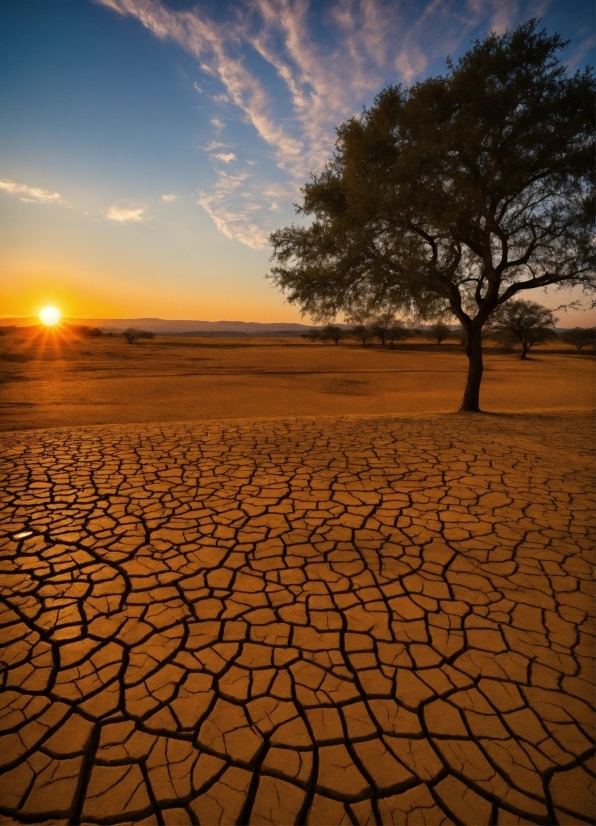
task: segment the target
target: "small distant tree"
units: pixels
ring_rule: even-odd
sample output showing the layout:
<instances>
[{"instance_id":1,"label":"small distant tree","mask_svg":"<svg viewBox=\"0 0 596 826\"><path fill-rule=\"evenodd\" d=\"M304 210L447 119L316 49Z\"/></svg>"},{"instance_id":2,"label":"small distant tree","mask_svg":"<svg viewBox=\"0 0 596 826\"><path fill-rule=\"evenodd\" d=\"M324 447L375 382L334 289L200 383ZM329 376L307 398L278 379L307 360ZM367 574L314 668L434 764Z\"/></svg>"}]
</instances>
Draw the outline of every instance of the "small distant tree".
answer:
<instances>
[{"instance_id":1,"label":"small distant tree","mask_svg":"<svg viewBox=\"0 0 596 826\"><path fill-rule=\"evenodd\" d=\"M506 345L516 342L520 343L522 347L521 359L525 359L529 351L535 344L542 343L555 337L554 328L557 320L552 311L532 301L526 301L521 300L511 300L497 308L493 317L492 331L495 338Z\"/></svg>"},{"instance_id":2,"label":"small distant tree","mask_svg":"<svg viewBox=\"0 0 596 826\"><path fill-rule=\"evenodd\" d=\"M395 313L393 309L389 308L374 314L372 318L371 329L372 334L380 339L382 345L384 346L388 337L388 331L392 325L396 324Z\"/></svg>"},{"instance_id":3,"label":"small distant tree","mask_svg":"<svg viewBox=\"0 0 596 826\"><path fill-rule=\"evenodd\" d=\"M337 325L329 324L324 327L320 334L321 339L325 341L332 340L336 346L345 336L345 332L342 328Z\"/></svg>"},{"instance_id":4,"label":"small distant tree","mask_svg":"<svg viewBox=\"0 0 596 826\"><path fill-rule=\"evenodd\" d=\"M361 341L363 347L366 347L366 343L372 335L372 331L367 325L361 324L357 324L352 326L350 330L351 335L357 338Z\"/></svg>"},{"instance_id":5,"label":"small distant tree","mask_svg":"<svg viewBox=\"0 0 596 826\"><path fill-rule=\"evenodd\" d=\"M596 346L596 327L588 327L586 328L577 327L565 331L561 334L561 338L564 342L573 346L579 351L585 346Z\"/></svg>"},{"instance_id":6,"label":"small distant tree","mask_svg":"<svg viewBox=\"0 0 596 826\"><path fill-rule=\"evenodd\" d=\"M301 334L302 338L310 340L311 342L315 342L321 338L321 333L320 329L316 327L312 327L307 333Z\"/></svg>"},{"instance_id":7,"label":"small distant tree","mask_svg":"<svg viewBox=\"0 0 596 826\"><path fill-rule=\"evenodd\" d=\"M347 322L353 325L350 331L352 335L358 338L362 341L362 345L365 346L367 341L372 335L373 314L370 308L370 303L365 299L353 305L346 317Z\"/></svg>"},{"instance_id":8,"label":"small distant tree","mask_svg":"<svg viewBox=\"0 0 596 826\"><path fill-rule=\"evenodd\" d=\"M394 342L406 340L412 333L404 326L396 322L387 329L386 336L392 350L394 347Z\"/></svg>"},{"instance_id":9,"label":"small distant tree","mask_svg":"<svg viewBox=\"0 0 596 826\"><path fill-rule=\"evenodd\" d=\"M98 327L90 327L86 325L82 325L79 329L82 336L86 338L93 337L100 337L104 335L103 331Z\"/></svg>"},{"instance_id":10,"label":"small distant tree","mask_svg":"<svg viewBox=\"0 0 596 826\"><path fill-rule=\"evenodd\" d=\"M442 322L437 322L429 327L429 334L432 339L439 345L446 339L452 335L452 331L448 325Z\"/></svg>"},{"instance_id":11,"label":"small distant tree","mask_svg":"<svg viewBox=\"0 0 596 826\"><path fill-rule=\"evenodd\" d=\"M134 328L128 328L121 334L130 345L142 339L153 339L155 335L151 332L142 330Z\"/></svg>"}]
</instances>

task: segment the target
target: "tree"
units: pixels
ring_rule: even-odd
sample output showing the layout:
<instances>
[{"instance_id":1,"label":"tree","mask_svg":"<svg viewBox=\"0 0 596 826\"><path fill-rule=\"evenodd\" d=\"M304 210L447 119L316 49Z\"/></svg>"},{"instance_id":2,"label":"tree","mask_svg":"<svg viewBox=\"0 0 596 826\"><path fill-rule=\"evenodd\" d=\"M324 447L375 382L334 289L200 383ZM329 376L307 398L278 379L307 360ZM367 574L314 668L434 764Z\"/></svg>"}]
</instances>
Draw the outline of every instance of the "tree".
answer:
<instances>
[{"instance_id":1,"label":"tree","mask_svg":"<svg viewBox=\"0 0 596 826\"><path fill-rule=\"evenodd\" d=\"M141 330L134 328L127 328L122 334L126 341L130 344L134 343L142 339L154 339L154 334L150 332Z\"/></svg>"},{"instance_id":2,"label":"tree","mask_svg":"<svg viewBox=\"0 0 596 826\"><path fill-rule=\"evenodd\" d=\"M449 326L442 322L437 322L431 326L429 330L429 333L433 340L439 345L443 342L442 341L451 336L452 332Z\"/></svg>"},{"instance_id":3,"label":"tree","mask_svg":"<svg viewBox=\"0 0 596 826\"><path fill-rule=\"evenodd\" d=\"M374 314L373 315L371 325L371 332L380 339L382 345L385 345L388 334L388 330L396 323L395 311L389 307Z\"/></svg>"},{"instance_id":4,"label":"tree","mask_svg":"<svg viewBox=\"0 0 596 826\"><path fill-rule=\"evenodd\" d=\"M390 86L380 93L371 108L339 127L335 153L322 172L304 186L300 214L314 217L311 226L288 226L271 234L273 265L268 277L295 303L312 316L331 318L365 299L426 318L446 314L455 316L465 330L468 374L461 410L478 411L483 366L482 330L497 309L524 290L548 287L596 289L592 240L594 207L594 72L588 68L569 77L557 54L567 45L558 34L550 36L532 20L511 31L479 41L455 64L448 59L446 75L428 79L409 88Z\"/></svg>"},{"instance_id":5,"label":"tree","mask_svg":"<svg viewBox=\"0 0 596 826\"><path fill-rule=\"evenodd\" d=\"M366 347L367 340L371 337L372 333L371 329L367 325L361 324L357 324L352 326L350 330L351 335L361 340L363 347Z\"/></svg>"},{"instance_id":6,"label":"tree","mask_svg":"<svg viewBox=\"0 0 596 826\"><path fill-rule=\"evenodd\" d=\"M372 333L371 325L373 320L373 316L370 308L370 304L363 296L359 301L352 303L346 316L346 321L352 325L351 332L355 337L360 338L364 347L366 346L366 341L371 337Z\"/></svg>"},{"instance_id":7,"label":"tree","mask_svg":"<svg viewBox=\"0 0 596 826\"><path fill-rule=\"evenodd\" d=\"M307 333L301 334L301 338L309 339L313 343L321 338L321 331L316 327L312 327Z\"/></svg>"},{"instance_id":8,"label":"tree","mask_svg":"<svg viewBox=\"0 0 596 826\"><path fill-rule=\"evenodd\" d=\"M552 311L532 301L512 300L507 303L498 307L493 316L491 326L496 338L506 344L516 341L522 345L521 359L525 359L529 351L534 345L556 337L553 329L557 320Z\"/></svg>"},{"instance_id":9,"label":"tree","mask_svg":"<svg viewBox=\"0 0 596 826\"><path fill-rule=\"evenodd\" d=\"M596 328L592 327L586 328L577 327L565 331L561 334L561 338L564 342L574 346L579 351L585 346L595 346L596 342Z\"/></svg>"},{"instance_id":10,"label":"tree","mask_svg":"<svg viewBox=\"0 0 596 826\"><path fill-rule=\"evenodd\" d=\"M87 325L81 325L63 324L62 327L69 330L83 338L101 337L106 335L101 328L95 327L91 327Z\"/></svg>"},{"instance_id":11,"label":"tree","mask_svg":"<svg viewBox=\"0 0 596 826\"><path fill-rule=\"evenodd\" d=\"M394 349L394 341L402 341L408 338L410 334L409 330L401 324L396 322L387 329L386 336L390 344L391 349Z\"/></svg>"},{"instance_id":12,"label":"tree","mask_svg":"<svg viewBox=\"0 0 596 826\"><path fill-rule=\"evenodd\" d=\"M344 330L340 327L336 325L330 324L324 327L320 334L320 338L324 341L331 339L334 343L336 345L344 338L346 334Z\"/></svg>"}]
</instances>

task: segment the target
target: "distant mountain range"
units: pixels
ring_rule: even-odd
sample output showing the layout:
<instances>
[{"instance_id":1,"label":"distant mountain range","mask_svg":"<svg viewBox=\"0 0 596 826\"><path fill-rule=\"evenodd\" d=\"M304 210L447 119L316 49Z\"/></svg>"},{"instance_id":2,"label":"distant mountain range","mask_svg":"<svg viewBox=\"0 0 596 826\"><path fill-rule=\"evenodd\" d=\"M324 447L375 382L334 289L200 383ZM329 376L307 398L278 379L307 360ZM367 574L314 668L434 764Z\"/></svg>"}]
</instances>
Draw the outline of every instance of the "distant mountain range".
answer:
<instances>
[{"instance_id":1,"label":"distant mountain range","mask_svg":"<svg viewBox=\"0 0 596 826\"><path fill-rule=\"evenodd\" d=\"M294 323L267 323L232 321L173 320L154 318L109 319L96 318L62 318L62 323L100 328L109 332L119 332L128 328L133 327L157 334L171 334L186 335L196 333L260 335L290 333L297 335L309 331L312 326ZM23 327L41 324L39 318L33 317L0 318L0 326L12 326Z\"/></svg>"},{"instance_id":2,"label":"distant mountain range","mask_svg":"<svg viewBox=\"0 0 596 826\"><path fill-rule=\"evenodd\" d=\"M195 334L264 336L277 335L299 335L312 330L314 326L295 323L268 323L233 321L174 320L155 318L104 319L100 318L62 318L61 323L81 326L98 327L107 332L117 333L132 327L159 335L190 335ZM41 326L40 319L36 316L28 317L0 317L0 327L18 327ZM461 329L459 324L450 324L451 329L456 330ZM555 332L563 332L566 327L555 327ZM341 322L338 326L347 329L351 326ZM426 329L429 325L418 325L420 329Z\"/></svg>"}]
</instances>

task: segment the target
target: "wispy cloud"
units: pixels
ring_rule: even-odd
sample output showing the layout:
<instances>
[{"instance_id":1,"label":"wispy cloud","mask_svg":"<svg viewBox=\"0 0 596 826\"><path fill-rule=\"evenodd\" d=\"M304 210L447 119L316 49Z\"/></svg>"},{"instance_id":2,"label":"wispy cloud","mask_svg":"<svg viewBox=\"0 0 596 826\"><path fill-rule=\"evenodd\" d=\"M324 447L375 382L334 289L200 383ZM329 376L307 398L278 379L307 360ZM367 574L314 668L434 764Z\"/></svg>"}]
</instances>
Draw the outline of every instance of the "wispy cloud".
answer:
<instances>
[{"instance_id":1,"label":"wispy cloud","mask_svg":"<svg viewBox=\"0 0 596 826\"><path fill-rule=\"evenodd\" d=\"M572 71L583 68L583 64L586 63L586 59L593 54L595 39L593 34L591 34L579 42L572 51L567 62L567 67L569 71Z\"/></svg>"},{"instance_id":2,"label":"wispy cloud","mask_svg":"<svg viewBox=\"0 0 596 826\"><path fill-rule=\"evenodd\" d=\"M9 179L0 179L0 188L11 194L15 194L24 202L45 204L58 203L63 203L60 193L52 192L39 187L32 187L25 184L21 184Z\"/></svg>"},{"instance_id":3,"label":"wispy cloud","mask_svg":"<svg viewBox=\"0 0 596 826\"><path fill-rule=\"evenodd\" d=\"M107 219L119 222L142 222L146 211L144 208L123 208L112 205L110 208L106 216Z\"/></svg>"},{"instance_id":4,"label":"wispy cloud","mask_svg":"<svg viewBox=\"0 0 596 826\"><path fill-rule=\"evenodd\" d=\"M163 194L161 197L164 202L168 203L172 202L178 198L178 196L174 194Z\"/></svg>"},{"instance_id":5,"label":"wispy cloud","mask_svg":"<svg viewBox=\"0 0 596 826\"><path fill-rule=\"evenodd\" d=\"M236 155L232 152L226 153L220 152L218 153L214 153L210 156L212 159L221 161L227 164L232 161L236 160Z\"/></svg>"},{"instance_id":6,"label":"wispy cloud","mask_svg":"<svg viewBox=\"0 0 596 826\"><path fill-rule=\"evenodd\" d=\"M551 0L428 0L424 3L412 3L405 0L331 0L326 5L310 0L232 0L226 17L213 18L201 3L180 11L173 10L164 0L95 0L122 15L133 16L158 38L172 40L196 58L198 66L207 76L204 86L195 82L195 89L205 95L206 106L226 106L225 124L217 111L209 119L217 134L231 124L235 109L243 122L250 123L263 143L262 156L278 168L269 181L240 181L235 186L218 172L217 166L243 157L234 145L213 142L205 149L214 163L216 179L212 190L204 190L199 200L223 233L252 246L261 240L269 219L267 210L259 217L261 232L255 231L257 210L247 208L247 202L267 203L265 192L274 179L285 176L288 201L295 199L299 187L312 171L319 171L333 150L336 126L361 110L385 84L401 82L410 84L424 75L434 61L456 51L474 35L481 36L492 30L501 31L532 15L539 6L545 8ZM221 90L211 88L215 82L221 84ZM265 62L268 71L257 70ZM278 78L272 85L271 72Z\"/></svg>"},{"instance_id":7,"label":"wispy cloud","mask_svg":"<svg viewBox=\"0 0 596 826\"><path fill-rule=\"evenodd\" d=\"M264 249L268 244L269 235L278 224L279 201L286 202L292 197L293 185L265 183L251 172L229 173L221 170L214 186L198 193L198 202L210 216L219 230L225 236L238 241L255 250Z\"/></svg>"},{"instance_id":8,"label":"wispy cloud","mask_svg":"<svg viewBox=\"0 0 596 826\"><path fill-rule=\"evenodd\" d=\"M198 202L209 215L218 229L224 236L238 241L253 249L261 249L266 246L268 238L268 232L264 230L262 224L250 219L250 205L246 203L247 199L247 193L244 183L248 176L244 174L232 175L221 173L217 185L210 190L199 193Z\"/></svg>"}]
</instances>

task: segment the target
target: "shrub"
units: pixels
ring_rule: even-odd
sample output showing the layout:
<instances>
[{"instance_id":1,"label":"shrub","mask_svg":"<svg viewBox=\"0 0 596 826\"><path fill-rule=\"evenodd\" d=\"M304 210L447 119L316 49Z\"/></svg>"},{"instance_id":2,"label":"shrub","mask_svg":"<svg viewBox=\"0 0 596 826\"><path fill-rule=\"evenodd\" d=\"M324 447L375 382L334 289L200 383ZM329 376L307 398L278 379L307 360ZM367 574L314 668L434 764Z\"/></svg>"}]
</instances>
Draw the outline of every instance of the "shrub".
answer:
<instances>
[{"instance_id":1,"label":"shrub","mask_svg":"<svg viewBox=\"0 0 596 826\"><path fill-rule=\"evenodd\" d=\"M134 343L142 339L153 339L154 335L152 332L140 330L135 328L129 328L122 332L122 335L129 344Z\"/></svg>"}]
</instances>

